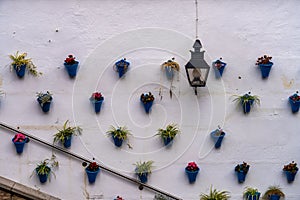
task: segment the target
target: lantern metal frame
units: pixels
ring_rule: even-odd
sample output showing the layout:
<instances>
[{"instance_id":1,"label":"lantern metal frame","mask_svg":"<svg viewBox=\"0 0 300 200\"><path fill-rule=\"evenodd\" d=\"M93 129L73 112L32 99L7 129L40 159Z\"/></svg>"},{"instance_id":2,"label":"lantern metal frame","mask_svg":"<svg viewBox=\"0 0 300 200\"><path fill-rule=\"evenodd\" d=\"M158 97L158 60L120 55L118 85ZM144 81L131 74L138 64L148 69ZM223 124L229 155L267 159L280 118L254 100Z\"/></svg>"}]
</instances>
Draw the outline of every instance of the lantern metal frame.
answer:
<instances>
[{"instance_id":1,"label":"lantern metal frame","mask_svg":"<svg viewBox=\"0 0 300 200\"><path fill-rule=\"evenodd\" d=\"M210 67L204 59L204 52L206 51L201 51L202 45L199 39L196 39L196 40L193 46L194 50L195 51L190 51L191 53L191 58L187 64L186 63L185 68L187 76L188 81L191 87L194 87L195 93L196 96L197 94L197 87L205 87L207 82Z\"/></svg>"}]
</instances>

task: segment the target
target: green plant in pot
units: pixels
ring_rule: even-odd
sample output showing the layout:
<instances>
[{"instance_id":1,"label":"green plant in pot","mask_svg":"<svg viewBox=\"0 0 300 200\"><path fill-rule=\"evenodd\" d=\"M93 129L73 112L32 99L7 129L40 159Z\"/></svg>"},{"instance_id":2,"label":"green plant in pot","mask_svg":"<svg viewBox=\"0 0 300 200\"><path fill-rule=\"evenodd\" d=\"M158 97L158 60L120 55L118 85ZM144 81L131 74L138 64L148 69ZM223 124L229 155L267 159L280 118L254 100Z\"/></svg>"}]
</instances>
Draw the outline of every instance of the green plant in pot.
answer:
<instances>
[{"instance_id":1,"label":"green plant in pot","mask_svg":"<svg viewBox=\"0 0 300 200\"><path fill-rule=\"evenodd\" d=\"M34 76L38 76L42 74L42 73L37 71L37 68L33 63L31 58L26 58L27 54L27 53L18 54L20 53L17 50L16 54L13 55L9 55L9 57L12 61L11 65L11 69L13 69L15 70L18 77L20 78L24 77L26 69L28 70L28 72Z\"/></svg>"},{"instance_id":2,"label":"green plant in pot","mask_svg":"<svg viewBox=\"0 0 300 200\"><path fill-rule=\"evenodd\" d=\"M74 127L68 126L69 120L67 120L64 124L62 129L58 129L58 131L54 136L53 143L60 142L64 145L65 148L69 148L71 145L71 140L73 135L80 135L82 131L82 129L78 126Z\"/></svg>"},{"instance_id":3,"label":"green plant in pot","mask_svg":"<svg viewBox=\"0 0 300 200\"><path fill-rule=\"evenodd\" d=\"M200 196L200 200L227 200L231 197L230 196L228 191L220 191L216 189L213 189L212 186L211 186L209 194L204 194L203 192Z\"/></svg>"},{"instance_id":4,"label":"green plant in pot","mask_svg":"<svg viewBox=\"0 0 300 200\"><path fill-rule=\"evenodd\" d=\"M263 199L266 200L279 200L280 198L284 198L285 196L285 195L282 190L279 186L269 186L265 193L264 192Z\"/></svg>"},{"instance_id":5,"label":"green plant in pot","mask_svg":"<svg viewBox=\"0 0 300 200\"><path fill-rule=\"evenodd\" d=\"M52 170L53 167L58 167L59 164L57 160L56 162L56 157L53 153L51 159L48 159L48 158L40 162L35 169L35 171L38 176L41 183L45 183L48 179L48 177L50 182L50 176L48 175L53 174L55 178L55 176L54 172Z\"/></svg>"},{"instance_id":6,"label":"green plant in pot","mask_svg":"<svg viewBox=\"0 0 300 200\"><path fill-rule=\"evenodd\" d=\"M48 91L45 93L41 92L37 93L37 100L41 108L45 113L49 111L52 99L53 99L52 96L52 94Z\"/></svg>"},{"instance_id":7,"label":"green plant in pot","mask_svg":"<svg viewBox=\"0 0 300 200\"><path fill-rule=\"evenodd\" d=\"M117 127L111 126L109 130L107 131L108 135L111 135L113 140L114 140L114 143L116 147L121 147L124 140L127 140L129 135L131 135L130 130L128 130L126 126L121 127ZM131 146L128 143L129 147Z\"/></svg>"},{"instance_id":8,"label":"green plant in pot","mask_svg":"<svg viewBox=\"0 0 300 200\"><path fill-rule=\"evenodd\" d=\"M152 171L154 161L143 161L145 162L140 161L138 162L136 162L135 165L136 166L135 171L136 174L139 178L142 183L146 183L148 180L148 176Z\"/></svg>"},{"instance_id":9,"label":"green plant in pot","mask_svg":"<svg viewBox=\"0 0 300 200\"><path fill-rule=\"evenodd\" d=\"M166 146L172 142L176 135L180 133L180 131L177 126L177 124L170 124L168 125L167 125L166 129L161 129L163 128L158 129L158 133L156 135L162 136L161 137L163 141Z\"/></svg>"},{"instance_id":10,"label":"green plant in pot","mask_svg":"<svg viewBox=\"0 0 300 200\"><path fill-rule=\"evenodd\" d=\"M251 187L246 187L243 193L243 198L246 200L259 200L260 196L261 193L258 190L258 189Z\"/></svg>"},{"instance_id":11,"label":"green plant in pot","mask_svg":"<svg viewBox=\"0 0 300 200\"><path fill-rule=\"evenodd\" d=\"M260 98L256 95L251 95L251 92L246 93L248 94L240 95L235 95L236 98L233 101L237 102L238 104L242 105L243 110L245 114L249 113L251 109L251 106L255 103L259 105L260 105Z\"/></svg>"}]
</instances>

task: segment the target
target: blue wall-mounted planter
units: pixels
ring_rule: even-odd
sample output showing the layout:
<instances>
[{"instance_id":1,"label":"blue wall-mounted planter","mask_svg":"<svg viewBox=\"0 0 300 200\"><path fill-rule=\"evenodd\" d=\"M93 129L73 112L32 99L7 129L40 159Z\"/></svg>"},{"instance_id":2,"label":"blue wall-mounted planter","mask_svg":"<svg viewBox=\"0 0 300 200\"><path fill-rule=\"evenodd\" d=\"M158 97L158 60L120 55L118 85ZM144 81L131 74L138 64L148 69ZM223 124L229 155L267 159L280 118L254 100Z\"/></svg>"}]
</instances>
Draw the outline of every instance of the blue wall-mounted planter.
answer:
<instances>
[{"instance_id":1,"label":"blue wall-mounted planter","mask_svg":"<svg viewBox=\"0 0 300 200\"><path fill-rule=\"evenodd\" d=\"M68 73L70 78L74 78L77 74L77 71L79 63L78 61L75 61L75 64L70 64L64 63L64 65Z\"/></svg>"},{"instance_id":2,"label":"blue wall-mounted planter","mask_svg":"<svg viewBox=\"0 0 300 200\"><path fill-rule=\"evenodd\" d=\"M266 64L259 64L260 70L261 70L262 78L266 78L268 77L273 64L274 63L270 62Z\"/></svg>"}]
</instances>

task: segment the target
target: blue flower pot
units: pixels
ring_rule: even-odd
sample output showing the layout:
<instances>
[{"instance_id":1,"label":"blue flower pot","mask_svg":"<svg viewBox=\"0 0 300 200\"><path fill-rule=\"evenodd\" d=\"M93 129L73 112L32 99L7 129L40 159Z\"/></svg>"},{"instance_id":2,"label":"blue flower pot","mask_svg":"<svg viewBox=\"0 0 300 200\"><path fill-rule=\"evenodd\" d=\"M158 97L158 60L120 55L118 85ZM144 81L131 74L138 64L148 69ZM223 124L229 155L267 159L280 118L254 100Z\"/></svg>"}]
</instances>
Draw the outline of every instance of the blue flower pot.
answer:
<instances>
[{"instance_id":1,"label":"blue flower pot","mask_svg":"<svg viewBox=\"0 0 300 200\"><path fill-rule=\"evenodd\" d=\"M196 180L197 175L199 171L200 170L194 171L190 171L186 169L185 170L185 171L189 180L189 183L194 183Z\"/></svg>"},{"instance_id":2,"label":"blue flower pot","mask_svg":"<svg viewBox=\"0 0 300 200\"><path fill-rule=\"evenodd\" d=\"M266 78L268 77L273 64L274 63L270 62L267 64L259 64L260 70L261 70L262 78Z\"/></svg>"},{"instance_id":3,"label":"blue flower pot","mask_svg":"<svg viewBox=\"0 0 300 200\"><path fill-rule=\"evenodd\" d=\"M163 138L163 141L165 146L170 145L173 143L173 138L167 137L169 138Z\"/></svg>"},{"instance_id":4,"label":"blue flower pot","mask_svg":"<svg viewBox=\"0 0 300 200\"><path fill-rule=\"evenodd\" d=\"M63 144L65 148L69 148L71 145L72 136L68 136L70 137L66 137Z\"/></svg>"},{"instance_id":5,"label":"blue flower pot","mask_svg":"<svg viewBox=\"0 0 300 200\"><path fill-rule=\"evenodd\" d=\"M37 173L37 169L36 168L36 172L39 178L40 182L40 183L44 183L47 182L48 178L48 177L51 172L51 168L48 167L50 171L49 170L49 174L40 174Z\"/></svg>"},{"instance_id":6,"label":"blue flower pot","mask_svg":"<svg viewBox=\"0 0 300 200\"><path fill-rule=\"evenodd\" d=\"M126 70L124 66L117 66L117 70L118 72L119 78L123 77L123 75L127 72L127 68Z\"/></svg>"},{"instance_id":7,"label":"blue flower pot","mask_svg":"<svg viewBox=\"0 0 300 200\"><path fill-rule=\"evenodd\" d=\"M251 107L254 101L252 100L249 101L244 103L245 104L242 103L243 110L245 114L249 113L251 109Z\"/></svg>"},{"instance_id":8,"label":"blue flower pot","mask_svg":"<svg viewBox=\"0 0 300 200\"><path fill-rule=\"evenodd\" d=\"M216 62L212 62L214 63L212 64L215 72L215 77L218 78L222 77L223 72L227 64L223 62L220 61L221 65L221 67L217 68L216 66Z\"/></svg>"},{"instance_id":9,"label":"blue flower pot","mask_svg":"<svg viewBox=\"0 0 300 200\"><path fill-rule=\"evenodd\" d=\"M153 104L153 101L148 102L144 103L142 101L142 103L144 107L146 113L149 113L151 108Z\"/></svg>"},{"instance_id":10,"label":"blue flower pot","mask_svg":"<svg viewBox=\"0 0 300 200\"><path fill-rule=\"evenodd\" d=\"M292 97L289 97L289 102L291 106L292 113L297 113L299 111L300 101L294 101L290 98Z\"/></svg>"},{"instance_id":11,"label":"blue flower pot","mask_svg":"<svg viewBox=\"0 0 300 200\"><path fill-rule=\"evenodd\" d=\"M239 183L243 183L245 180L247 173L241 172L237 172L238 181Z\"/></svg>"},{"instance_id":12,"label":"blue flower pot","mask_svg":"<svg viewBox=\"0 0 300 200\"><path fill-rule=\"evenodd\" d=\"M142 183L146 183L148 180L148 173L141 173L143 174L138 174L138 176L140 180Z\"/></svg>"},{"instance_id":13,"label":"blue flower pot","mask_svg":"<svg viewBox=\"0 0 300 200\"><path fill-rule=\"evenodd\" d=\"M280 198L280 196L275 194L274 194L270 196L269 199L270 200L279 200Z\"/></svg>"},{"instance_id":14,"label":"blue flower pot","mask_svg":"<svg viewBox=\"0 0 300 200\"><path fill-rule=\"evenodd\" d=\"M112 137L114 141L115 146L120 147L122 146L123 140L124 139L120 139L117 137L112 136Z\"/></svg>"},{"instance_id":15,"label":"blue flower pot","mask_svg":"<svg viewBox=\"0 0 300 200\"><path fill-rule=\"evenodd\" d=\"M246 200L259 200L260 196L261 193L257 192L256 193L255 195L251 195L247 194L246 196Z\"/></svg>"},{"instance_id":16,"label":"blue flower pot","mask_svg":"<svg viewBox=\"0 0 300 200\"><path fill-rule=\"evenodd\" d=\"M100 170L100 168L96 171L91 171L86 168L85 170L87 174L89 183L91 183L91 184L95 182L97 175Z\"/></svg>"},{"instance_id":17,"label":"blue flower pot","mask_svg":"<svg viewBox=\"0 0 300 200\"><path fill-rule=\"evenodd\" d=\"M75 64L70 64L64 63L64 65L70 77L70 78L74 78L76 76L79 62L77 61L75 61Z\"/></svg>"},{"instance_id":18,"label":"blue flower pot","mask_svg":"<svg viewBox=\"0 0 300 200\"><path fill-rule=\"evenodd\" d=\"M225 137L225 132L222 131L220 135L218 135L219 130L217 128L215 131L211 132L211 136L215 142L215 147L216 149L221 147L222 142L224 137Z\"/></svg>"},{"instance_id":19,"label":"blue flower pot","mask_svg":"<svg viewBox=\"0 0 300 200\"><path fill-rule=\"evenodd\" d=\"M38 103L39 103L41 108L44 113L45 113L49 112L50 108L51 102L47 102L42 105L42 103L40 99L38 97L37 99ZM52 101L52 96L51 99Z\"/></svg>"},{"instance_id":20,"label":"blue flower pot","mask_svg":"<svg viewBox=\"0 0 300 200\"><path fill-rule=\"evenodd\" d=\"M23 65L21 65L18 69L15 64L14 66L13 66L15 70L18 77L20 78L24 77L26 69L26 64Z\"/></svg>"},{"instance_id":21,"label":"blue flower pot","mask_svg":"<svg viewBox=\"0 0 300 200\"><path fill-rule=\"evenodd\" d=\"M130 63L123 59L121 59L121 60L115 63L115 65L119 75L119 78L123 77L123 76L127 71L130 64Z\"/></svg>"},{"instance_id":22,"label":"blue flower pot","mask_svg":"<svg viewBox=\"0 0 300 200\"><path fill-rule=\"evenodd\" d=\"M293 173L289 171L285 171L285 172L287 179L288 183L292 183L294 180L297 173L298 172L294 173Z\"/></svg>"},{"instance_id":23,"label":"blue flower pot","mask_svg":"<svg viewBox=\"0 0 300 200\"><path fill-rule=\"evenodd\" d=\"M165 69L166 75L169 80L172 80L174 76L174 69L172 67L169 66L165 67Z\"/></svg>"},{"instance_id":24,"label":"blue flower pot","mask_svg":"<svg viewBox=\"0 0 300 200\"><path fill-rule=\"evenodd\" d=\"M96 113L99 113L101 109L103 101L104 100L98 100L100 101L95 101L93 102L94 106L94 109Z\"/></svg>"},{"instance_id":25,"label":"blue flower pot","mask_svg":"<svg viewBox=\"0 0 300 200\"><path fill-rule=\"evenodd\" d=\"M20 154L23 152L24 146L26 142L27 144L27 140L25 140L22 142L14 142L14 140L13 142L14 138L12 138L12 142L14 143L16 150L17 153Z\"/></svg>"}]
</instances>

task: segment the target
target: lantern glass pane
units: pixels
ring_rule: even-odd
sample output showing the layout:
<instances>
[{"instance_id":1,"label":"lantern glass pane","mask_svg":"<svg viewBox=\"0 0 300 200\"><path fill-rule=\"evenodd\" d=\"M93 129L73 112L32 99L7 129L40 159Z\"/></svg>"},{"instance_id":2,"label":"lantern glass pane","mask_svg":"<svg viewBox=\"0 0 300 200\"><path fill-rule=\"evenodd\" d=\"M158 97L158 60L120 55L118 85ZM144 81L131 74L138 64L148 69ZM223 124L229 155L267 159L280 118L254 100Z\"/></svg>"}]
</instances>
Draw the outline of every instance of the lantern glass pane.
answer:
<instances>
[{"instance_id":1,"label":"lantern glass pane","mask_svg":"<svg viewBox=\"0 0 300 200\"><path fill-rule=\"evenodd\" d=\"M205 86L206 82L206 77L207 69L193 68L189 68L188 71L190 79L190 84L193 86Z\"/></svg>"}]
</instances>

